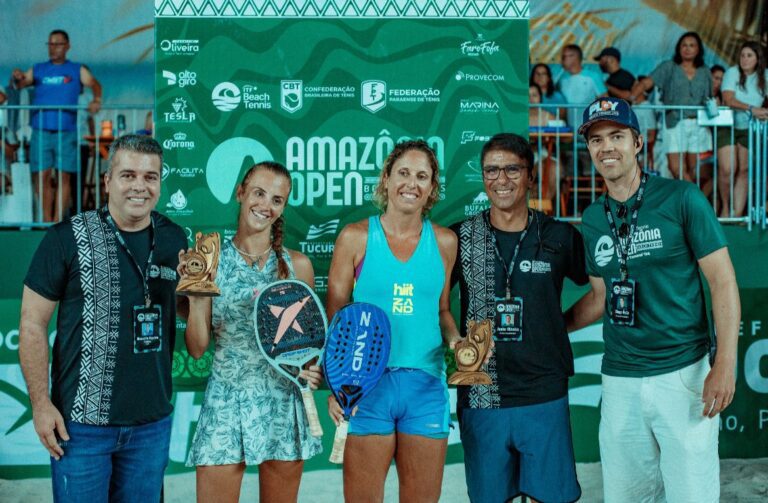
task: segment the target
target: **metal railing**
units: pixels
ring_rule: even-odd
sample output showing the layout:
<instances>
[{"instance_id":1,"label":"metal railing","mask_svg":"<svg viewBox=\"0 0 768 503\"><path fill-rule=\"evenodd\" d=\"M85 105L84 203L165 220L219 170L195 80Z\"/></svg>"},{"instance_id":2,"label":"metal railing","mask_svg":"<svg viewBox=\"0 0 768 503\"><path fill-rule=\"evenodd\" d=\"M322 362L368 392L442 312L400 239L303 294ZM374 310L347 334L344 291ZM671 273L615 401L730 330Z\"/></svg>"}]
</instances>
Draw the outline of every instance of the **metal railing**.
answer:
<instances>
[{"instance_id":1,"label":"metal railing","mask_svg":"<svg viewBox=\"0 0 768 503\"><path fill-rule=\"evenodd\" d=\"M102 176L105 171L109 145L113 139L124 133L138 131L144 128L153 106L149 104L112 104L103 106L97 114L91 115L85 106L56 106L0 105L0 228L29 228L50 226L68 213L74 213L101 206L105 201L101 181ZM38 134L36 141L31 142L33 131L29 118L33 111L40 111L37 117L41 118L43 111L56 112L55 122L60 126L65 120L65 114L74 114L76 143L74 147L65 145L66 132L54 132L51 146L59 154L48 155ZM63 165L64 161L63 151L70 161L74 157L74 172L64 176ZM53 208L43 208L43 199L49 187L53 188ZM29 159L34 156L41 164L46 156L54 161L52 166L33 166ZM51 178L40 174L52 167Z\"/></svg>"},{"instance_id":2,"label":"metal railing","mask_svg":"<svg viewBox=\"0 0 768 503\"><path fill-rule=\"evenodd\" d=\"M735 145L736 132L732 109L719 106L717 117L709 117L705 106L665 106L644 104L633 107L640 119L641 132L645 140L639 156L643 169L657 175L690 180L698 185L719 212L719 220L724 223L745 224L750 230L753 223L766 227L766 164L768 157L768 128L765 121L750 120L748 130L747 163L745 175L739 172L737 148L729 149L728 159L719 158L717 143L718 134L724 137L725 145ZM588 104L532 104L531 124L544 124L530 127L530 139L536 153L536 162L538 185L532 205L544 210L563 220L580 221L582 210L604 192L604 183L591 162L584 139L572 128L557 119L563 115L574 121ZM694 119L695 125L707 128L707 135L712 146L694 157L693 166L686 170L685 155L677 155L677 162L670 167L664 139L674 133L665 130L667 121L673 118L679 123L688 118ZM736 198L746 197L744 210L734 207ZM546 122L547 114L554 117L555 121ZM676 128L677 134L683 135L682 128ZM738 193L740 186L747 194Z\"/></svg>"}]
</instances>

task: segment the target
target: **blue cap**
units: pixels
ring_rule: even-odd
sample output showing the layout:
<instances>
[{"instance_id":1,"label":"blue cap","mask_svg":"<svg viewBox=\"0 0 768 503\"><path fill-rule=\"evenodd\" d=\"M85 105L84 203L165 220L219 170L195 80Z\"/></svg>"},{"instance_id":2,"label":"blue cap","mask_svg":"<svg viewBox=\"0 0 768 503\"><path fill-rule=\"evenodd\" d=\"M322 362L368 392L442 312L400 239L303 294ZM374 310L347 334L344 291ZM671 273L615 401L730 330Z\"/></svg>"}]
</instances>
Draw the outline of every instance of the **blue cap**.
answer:
<instances>
[{"instance_id":1,"label":"blue cap","mask_svg":"<svg viewBox=\"0 0 768 503\"><path fill-rule=\"evenodd\" d=\"M604 98L599 98L590 104L583 112L583 123L579 128L578 133L585 136L589 128L594 124L601 121L609 121L634 129L639 135L640 131L638 120L629 103L623 99L612 97L606 97Z\"/></svg>"}]
</instances>

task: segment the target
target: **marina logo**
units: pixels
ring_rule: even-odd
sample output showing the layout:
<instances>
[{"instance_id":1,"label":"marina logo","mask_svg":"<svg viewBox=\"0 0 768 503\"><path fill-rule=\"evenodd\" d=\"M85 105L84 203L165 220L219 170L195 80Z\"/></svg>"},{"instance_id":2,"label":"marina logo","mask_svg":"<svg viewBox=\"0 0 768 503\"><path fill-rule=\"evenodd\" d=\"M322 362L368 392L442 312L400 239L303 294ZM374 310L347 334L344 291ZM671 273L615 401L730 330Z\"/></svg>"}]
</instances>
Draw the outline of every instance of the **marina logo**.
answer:
<instances>
[{"instance_id":1,"label":"marina logo","mask_svg":"<svg viewBox=\"0 0 768 503\"><path fill-rule=\"evenodd\" d=\"M607 265L611 260L615 252L615 248L613 240L610 236L603 235L598 241L595 247L595 260L598 266L602 267Z\"/></svg>"},{"instance_id":2,"label":"marina logo","mask_svg":"<svg viewBox=\"0 0 768 503\"><path fill-rule=\"evenodd\" d=\"M455 76L455 80L460 81L465 80L463 81L479 82L483 81L490 82L501 82L505 81L505 76L498 74L486 74L466 73L462 71L458 71Z\"/></svg>"},{"instance_id":3,"label":"marina logo","mask_svg":"<svg viewBox=\"0 0 768 503\"><path fill-rule=\"evenodd\" d=\"M197 73L186 70L182 71L178 75L172 72L163 69L162 75L166 80L168 85L171 86L177 85L181 88L188 86L193 86L197 84Z\"/></svg>"},{"instance_id":4,"label":"marina logo","mask_svg":"<svg viewBox=\"0 0 768 503\"><path fill-rule=\"evenodd\" d=\"M172 39L174 40L164 39L158 45L163 52L169 55L193 55L199 52L199 39Z\"/></svg>"},{"instance_id":5,"label":"marina logo","mask_svg":"<svg viewBox=\"0 0 768 503\"><path fill-rule=\"evenodd\" d=\"M165 123L190 123L196 120L196 114L193 112L186 113L187 106L187 102L184 98L178 97L171 104L173 112L164 112Z\"/></svg>"},{"instance_id":6,"label":"marina logo","mask_svg":"<svg viewBox=\"0 0 768 503\"><path fill-rule=\"evenodd\" d=\"M328 234L332 235L336 233L339 225L340 219L334 219L324 223L316 226L311 224L306 237L307 240L313 240L317 239L322 236Z\"/></svg>"},{"instance_id":7,"label":"marina logo","mask_svg":"<svg viewBox=\"0 0 768 503\"><path fill-rule=\"evenodd\" d=\"M491 113L495 114L500 112L500 108L497 102L493 101L466 99L462 99L460 102L460 113Z\"/></svg>"},{"instance_id":8,"label":"marina logo","mask_svg":"<svg viewBox=\"0 0 768 503\"><path fill-rule=\"evenodd\" d=\"M478 34L476 40L463 42L460 47L462 54L471 57L488 56L497 54L500 49L498 44L492 41L486 41L483 34Z\"/></svg>"},{"instance_id":9,"label":"marina logo","mask_svg":"<svg viewBox=\"0 0 768 503\"><path fill-rule=\"evenodd\" d=\"M215 107L219 110L227 112L231 111L237 108L241 100L241 93L237 86L230 82L220 82L213 90L211 96L212 101Z\"/></svg>"},{"instance_id":10,"label":"marina logo","mask_svg":"<svg viewBox=\"0 0 768 503\"><path fill-rule=\"evenodd\" d=\"M303 107L303 80L281 80L281 107L289 113L293 113L299 110Z\"/></svg>"},{"instance_id":11,"label":"marina logo","mask_svg":"<svg viewBox=\"0 0 768 503\"><path fill-rule=\"evenodd\" d=\"M386 106L387 102L387 86L385 82L380 80L367 80L362 82L361 87L361 106L374 114Z\"/></svg>"},{"instance_id":12,"label":"marina logo","mask_svg":"<svg viewBox=\"0 0 768 503\"><path fill-rule=\"evenodd\" d=\"M192 150L195 148L195 144L194 140L187 140L187 134L183 132L178 132L174 133L173 138L165 139L162 145L164 149L168 150L181 149Z\"/></svg>"}]
</instances>

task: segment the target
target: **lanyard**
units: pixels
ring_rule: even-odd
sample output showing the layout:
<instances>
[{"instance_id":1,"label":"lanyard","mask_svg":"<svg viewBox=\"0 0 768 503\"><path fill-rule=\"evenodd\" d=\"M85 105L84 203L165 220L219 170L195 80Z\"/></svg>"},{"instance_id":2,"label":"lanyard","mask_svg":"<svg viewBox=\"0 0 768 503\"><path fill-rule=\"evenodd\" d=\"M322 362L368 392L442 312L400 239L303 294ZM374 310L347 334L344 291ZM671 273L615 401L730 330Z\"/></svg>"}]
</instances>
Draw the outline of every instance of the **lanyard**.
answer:
<instances>
[{"instance_id":1,"label":"lanyard","mask_svg":"<svg viewBox=\"0 0 768 503\"><path fill-rule=\"evenodd\" d=\"M146 271L148 271L152 262L155 244L154 220L150 215L151 231L151 245L146 266L142 269L120 232L106 207L101 210L107 221L113 230L118 241L125 251L135 269L138 273L142 281L144 294L145 306L147 308L151 306L150 292L148 284Z\"/></svg>"},{"instance_id":2,"label":"lanyard","mask_svg":"<svg viewBox=\"0 0 768 503\"><path fill-rule=\"evenodd\" d=\"M645 187L649 175L643 171L640 184L637 194L637 198L632 208L631 223L628 234L623 244L618 233L614 217L610 209L607 193L604 200L604 208L606 216L615 244L619 250L618 260L622 281L626 281L629 276L627 262L632 238L635 232L640 208L642 204Z\"/></svg>"},{"instance_id":3,"label":"lanyard","mask_svg":"<svg viewBox=\"0 0 768 503\"><path fill-rule=\"evenodd\" d=\"M522 244L526 236L533 218L533 213L529 208L528 213L528 218L526 226L521 235L514 249L513 255L508 266L502 256L499 249L498 243L496 239L496 235L490 223L490 213L487 213L485 218L488 226L491 231L493 246L496 256L503 268L506 280L505 282L506 286L505 290L507 299L511 299L511 279L514 272L515 263Z\"/></svg>"}]
</instances>

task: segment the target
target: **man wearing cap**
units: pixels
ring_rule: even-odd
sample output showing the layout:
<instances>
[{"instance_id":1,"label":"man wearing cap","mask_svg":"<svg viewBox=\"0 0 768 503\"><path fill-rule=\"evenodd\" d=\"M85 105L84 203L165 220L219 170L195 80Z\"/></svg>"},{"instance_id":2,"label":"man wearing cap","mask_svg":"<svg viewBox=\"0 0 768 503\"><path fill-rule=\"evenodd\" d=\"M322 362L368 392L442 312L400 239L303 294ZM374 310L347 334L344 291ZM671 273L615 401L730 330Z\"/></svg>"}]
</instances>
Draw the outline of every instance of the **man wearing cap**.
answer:
<instances>
[{"instance_id":1,"label":"man wearing cap","mask_svg":"<svg viewBox=\"0 0 768 503\"><path fill-rule=\"evenodd\" d=\"M630 72L620 67L621 55L619 50L614 47L606 47L594 59L599 65L602 72L609 75L605 83L608 91L609 96L626 99L629 97L630 91L635 81L634 77Z\"/></svg>"},{"instance_id":2,"label":"man wearing cap","mask_svg":"<svg viewBox=\"0 0 768 503\"><path fill-rule=\"evenodd\" d=\"M584 211L582 229L585 243L587 269L594 295L586 295L573 310L578 326L603 313L605 352L602 364L602 401L599 437L606 502L655 501L664 494L668 501L719 501L718 414L732 402L735 384L734 371L740 314L739 295L725 237L712 208L701 192L692 183L652 176L642 172L636 158L643 145L636 117L626 100L605 98L594 101L585 111L579 133L585 137L593 163L606 182L607 192ZM700 272L705 276L711 292L717 351L710 366L711 342Z\"/></svg>"}]
</instances>

